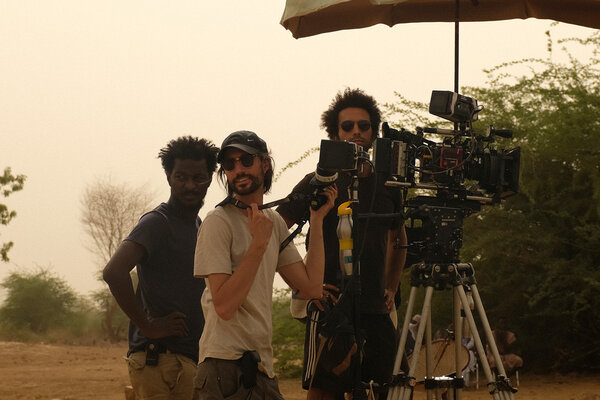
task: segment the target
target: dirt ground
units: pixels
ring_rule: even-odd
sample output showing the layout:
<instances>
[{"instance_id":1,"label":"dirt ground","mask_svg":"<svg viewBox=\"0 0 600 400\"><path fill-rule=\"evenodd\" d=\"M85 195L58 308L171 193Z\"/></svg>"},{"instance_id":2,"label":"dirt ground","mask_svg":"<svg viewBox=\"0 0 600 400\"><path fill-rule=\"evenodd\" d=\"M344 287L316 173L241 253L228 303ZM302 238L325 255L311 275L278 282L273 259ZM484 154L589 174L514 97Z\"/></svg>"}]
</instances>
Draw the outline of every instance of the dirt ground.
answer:
<instances>
[{"instance_id":1,"label":"dirt ground","mask_svg":"<svg viewBox=\"0 0 600 400\"><path fill-rule=\"evenodd\" d=\"M41 344L27 344L12 342L0 342L0 400L25 399L73 400L86 399L125 400L124 390L129 383L126 366L123 357L126 350L126 345L112 346L61 346ZM545 400L600 400L600 376L542 376L521 374L519 390L514 399ZM302 400L306 397L297 380L281 380L280 387L285 398L289 400ZM474 388L465 391L463 398L467 400L493 399L486 391L482 382L478 391ZM427 398L421 388L417 388L414 400Z\"/></svg>"}]
</instances>

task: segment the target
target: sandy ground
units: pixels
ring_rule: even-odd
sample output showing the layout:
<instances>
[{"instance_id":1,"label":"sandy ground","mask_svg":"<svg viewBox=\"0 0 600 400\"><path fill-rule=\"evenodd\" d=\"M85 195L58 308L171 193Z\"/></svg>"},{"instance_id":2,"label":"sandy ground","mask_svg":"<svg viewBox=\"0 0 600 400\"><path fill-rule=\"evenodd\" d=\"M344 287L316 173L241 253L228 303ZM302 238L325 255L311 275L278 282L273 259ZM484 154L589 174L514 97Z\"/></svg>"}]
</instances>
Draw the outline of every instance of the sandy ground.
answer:
<instances>
[{"instance_id":1,"label":"sandy ground","mask_svg":"<svg viewBox=\"0 0 600 400\"><path fill-rule=\"evenodd\" d=\"M39 344L27 344L11 342L0 342L0 400L23 399L77 400L86 399L125 400L124 389L129 383L126 366L124 361L125 345L88 347L84 346L62 346ZM600 400L600 376L538 376L521 374L519 390L514 399L547 400ZM281 380L280 385L284 397L289 400L305 400L305 392L301 390L298 380ZM465 391L463 398L467 400L493 399L481 384L479 391L473 388ZM420 387L413 396L415 400L427 398Z\"/></svg>"}]
</instances>

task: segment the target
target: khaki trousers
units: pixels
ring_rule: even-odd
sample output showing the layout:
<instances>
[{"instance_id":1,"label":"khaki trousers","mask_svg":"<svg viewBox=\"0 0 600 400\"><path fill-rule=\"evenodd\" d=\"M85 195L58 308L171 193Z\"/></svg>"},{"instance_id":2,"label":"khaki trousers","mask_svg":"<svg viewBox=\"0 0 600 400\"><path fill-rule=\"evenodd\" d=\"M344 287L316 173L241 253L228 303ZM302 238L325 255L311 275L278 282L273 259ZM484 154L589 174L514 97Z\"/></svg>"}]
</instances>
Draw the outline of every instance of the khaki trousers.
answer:
<instances>
[{"instance_id":1,"label":"khaki trousers","mask_svg":"<svg viewBox=\"0 0 600 400\"><path fill-rule=\"evenodd\" d=\"M158 366L150 366L146 365L146 353L142 351L133 353L126 359L127 361L131 383L136 395L136 400L192 400L194 391L193 383L196 372L196 363L189 358L182 355L168 352L163 354L159 354Z\"/></svg>"}]
</instances>

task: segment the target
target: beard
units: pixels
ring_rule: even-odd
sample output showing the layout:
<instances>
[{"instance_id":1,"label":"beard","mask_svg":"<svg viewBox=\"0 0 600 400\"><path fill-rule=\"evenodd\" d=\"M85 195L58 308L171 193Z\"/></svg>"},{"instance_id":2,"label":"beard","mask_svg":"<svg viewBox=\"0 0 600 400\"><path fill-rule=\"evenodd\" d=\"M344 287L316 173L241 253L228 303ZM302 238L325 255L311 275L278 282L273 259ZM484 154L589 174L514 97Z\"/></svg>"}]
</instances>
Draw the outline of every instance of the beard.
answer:
<instances>
[{"instance_id":1,"label":"beard","mask_svg":"<svg viewBox=\"0 0 600 400\"><path fill-rule=\"evenodd\" d=\"M245 175L240 175L234 179L232 183L229 185L233 193L240 195L247 195L253 193L262 187L264 181L260 177L244 174ZM237 181L243 178L249 179L251 182L243 187L239 187Z\"/></svg>"}]
</instances>

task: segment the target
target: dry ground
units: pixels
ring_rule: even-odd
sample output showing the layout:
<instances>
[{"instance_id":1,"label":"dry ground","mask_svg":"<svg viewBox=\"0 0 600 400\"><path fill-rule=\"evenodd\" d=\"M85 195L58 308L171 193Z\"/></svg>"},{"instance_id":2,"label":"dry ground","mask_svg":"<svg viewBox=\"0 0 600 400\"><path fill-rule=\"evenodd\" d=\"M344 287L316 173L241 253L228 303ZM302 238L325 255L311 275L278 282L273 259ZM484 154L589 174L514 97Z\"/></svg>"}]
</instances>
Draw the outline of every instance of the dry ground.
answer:
<instances>
[{"instance_id":1,"label":"dry ground","mask_svg":"<svg viewBox=\"0 0 600 400\"><path fill-rule=\"evenodd\" d=\"M124 400L124 387L129 384L126 366L123 360L126 346L62 346L39 344L27 344L11 342L0 342L0 400L25 399L72 400L87 399ZM543 400L600 400L600 376L538 376L521 374L519 392L515 395L515 399ZM281 390L287 400L304 400L305 392L301 390L298 382L294 380L284 380L280 382ZM472 389L465 392L464 400L492 399L481 385L479 390ZM413 399L425 399L425 394L421 391L417 391Z\"/></svg>"}]
</instances>

